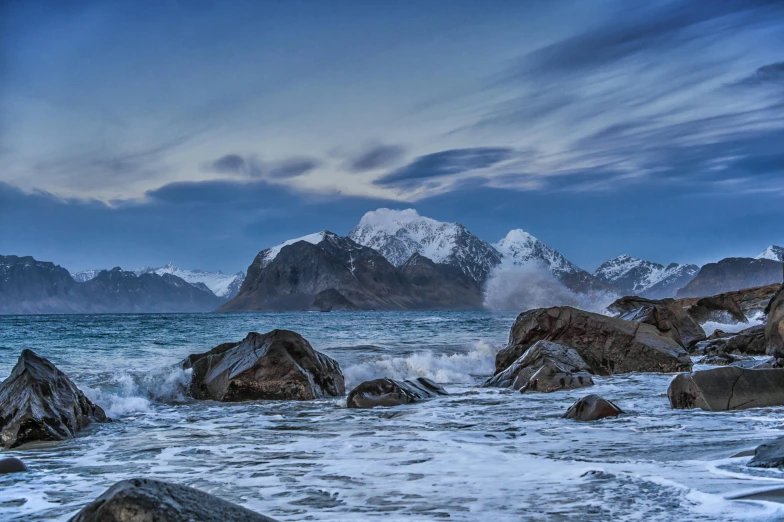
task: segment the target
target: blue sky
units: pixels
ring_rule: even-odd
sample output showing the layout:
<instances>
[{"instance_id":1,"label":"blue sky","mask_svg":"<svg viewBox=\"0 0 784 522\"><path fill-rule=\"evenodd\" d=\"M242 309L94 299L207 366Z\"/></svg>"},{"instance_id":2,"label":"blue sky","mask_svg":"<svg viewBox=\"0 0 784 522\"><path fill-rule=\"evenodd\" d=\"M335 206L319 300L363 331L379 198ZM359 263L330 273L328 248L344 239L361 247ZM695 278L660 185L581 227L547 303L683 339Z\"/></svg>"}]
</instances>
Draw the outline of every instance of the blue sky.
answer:
<instances>
[{"instance_id":1,"label":"blue sky","mask_svg":"<svg viewBox=\"0 0 784 522\"><path fill-rule=\"evenodd\" d=\"M279 2L3 2L0 22L0 251L55 261L70 269L174 263L189 268L243 270L261 248L324 228L346 234L365 212L379 207L416 208L422 214L445 221L460 221L485 240L496 241L512 228L524 228L588 270L621 252L661 262L706 262L730 255L754 255L770 244L784 241L784 2L719 0L450 2L301 1Z\"/></svg>"}]
</instances>

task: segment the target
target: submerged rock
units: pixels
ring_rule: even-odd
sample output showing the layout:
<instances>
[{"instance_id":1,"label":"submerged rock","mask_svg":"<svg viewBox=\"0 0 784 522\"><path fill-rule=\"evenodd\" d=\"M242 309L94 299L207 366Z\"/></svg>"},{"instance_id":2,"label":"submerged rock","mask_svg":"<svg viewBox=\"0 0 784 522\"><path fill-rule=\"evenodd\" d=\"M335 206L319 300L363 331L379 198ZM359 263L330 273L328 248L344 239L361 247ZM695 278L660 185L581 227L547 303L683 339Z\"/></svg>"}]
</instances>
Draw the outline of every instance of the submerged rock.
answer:
<instances>
[{"instance_id":1,"label":"submerged rock","mask_svg":"<svg viewBox=\"0 0 784 522\"><path fill-rule=\"evenodd\" d=\"M752 467L765 468L784 467L784 436L761 445L754 450L754 456L746 465Z\"/></svg>"},{"instance_id":2,"label":"submerged rock","mask_svg":"<svg viewBox=\"0 0 784 522\"><path fill-rule=\"evenodd\" d=\"M699 408L708 411L724 411L762 407L784 405L784 369L749 369L732 366L713 369L678 375L670 383L667 393L671 406L677 409Z\"/></svg>"},{"instance_id":3,"label":"submerged rock","mask_svg":"<svg viewBox=\"0 0 784 522\"><path fill-rule=\"evenodd\" d=\"M650 325L587 312L570 307L537 308L520 314L511 329L509 344L496 355L496 374L501 373L510 366L533 345L540 340L547 340L568 346L574 349L589 366L593 374L600 375L634 372L672 372L690 370L692 365L690 357L680 345Z\"/></svg>"},{"instance_id":4,"label":"submerged rock","mask_svg":"<svg viewBox=\"0 0 784 522\"><path fill-rule=\"evenodd\" d=\"M576 401L567 411L563 417L581 421L590 421L597 420L608 417L614 417L624 413L619 407L612 402L592 393Z\"/></svg>"},{"instance_id":5,"label":"submerged rock","mask_svg":"<svg viewBox=\"0 0 784 522\"><path fill-rule=\"evenodd\" d=\"M228 522L276 522L272 519L197 489L150 479L134 479L119 481L73 517L68 522Z\"/></svg>"},{"instance_id":6,"label":"submerged rock","mask_svg":"<svg viewBox=\"0 0 784 522\"><path fill-rule=\"evenodd\" d=\"M705 333L700 324L696 321L673 299L652 300L636 296L626 296L617 300L608 307L609 311L615 314L618 318L652 325L663 334L669 337L685 348L706 338Z\"/></svg>"},{"instance_id":7,"label":"submerged rock","mask_svg":"<svg viewBox=\"0 0 784 522\"><path fill-rule=\"evenodd\" d=\"M28 467L20 459L13 457L6 458L0 459L0 474L4 474L20 472L25 472L29 471Z\"/></svg>"},{"instance_id":8,"label":"submerged rock","mask_svg":"<svg viewBox=\"0 0 784 522\"><path fill-rule=\"evenodd\" d=\"M545 392L550 392L563 389L573 389L593 385L590 368L577 351L566 346L543 340L537 342L505 370L486 381L484 386L510 388L524 392L530 391Z\"/></svg>"},{"instance_id":9,"label":"submerged rock","mask_svg":"<svg viewBox=\"0 0 784 522\"><path fill-rule=\"evenodd\" d=\"M420 377L413 380L406 380L402 381L385 378L365 381L350 391L347 400L347 408L370 408L378 406L394 406L413 403L443 395L449 395L441 386L426 378Z\"/></svg>"},{"instance_id":10,"label":"submerged rock","mask_svg":"<svg viewBox=\"0 0 784 522\"><path fill-rule=\"evenodd\" d=\"M108 419L100 407L92 403L70 379L49 361L26 349L21 354L9 377L0 384L0 446L11 448L33 441L58 441L73 437L76 433L92 422L102 422Z\"/></svg>"},{"instance_id":11,"label":"submerged rock","mask_svg":"<svg viewBox=\"0 0 784 522\"><path fill-rule=\"evenodd\" d=\"M776 294L771 299L764 312L767 316L767 324L765 328L765 341L768 354L778 357L784 357L784 286L783 284Z\"/></svg>"},{"instance_id":12,"label":"submerged rock","mask_svg":"<svg viewBox=\"0 0 784 522\"><path fill-rule=\"evenodd\" d=\"M344 377L337 362L312 348L309 342L293 331L274 330L265 334L252 332L240 343L225 343L205 353L190 355L183 363L183 368L193 370L190 392L194 398L229 402L255 400L309 400L326 397L341 396L345 394Z\"/></svg>"}]
</instances>

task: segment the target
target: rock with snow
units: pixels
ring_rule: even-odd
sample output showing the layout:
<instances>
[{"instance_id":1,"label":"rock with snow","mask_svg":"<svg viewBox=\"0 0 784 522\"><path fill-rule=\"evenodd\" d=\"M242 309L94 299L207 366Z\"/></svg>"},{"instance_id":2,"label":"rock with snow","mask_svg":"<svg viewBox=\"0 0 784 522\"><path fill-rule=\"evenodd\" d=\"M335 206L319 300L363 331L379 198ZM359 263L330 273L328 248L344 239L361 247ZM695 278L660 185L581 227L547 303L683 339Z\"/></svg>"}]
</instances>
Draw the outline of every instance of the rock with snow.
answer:
<instances>
[{"instance_id":1,"label":"rock with snow","mask_svg":"<svg viewBox=\"0 0 784 522\"><path fill-rule=\"evenodd\" d=\"M594 273L598 279L617 288L627 295L637 295L655 299L659 299L674 296L678 289L689 283L699 271L698 265L672 263L666 266L656 263L639 259L626 255L621 255L600 265Z\"/></svg>"},{"instance_id":2,"label":"rock with snow","mask_svg":"<svg viewBox=\"0 0 784 522\"><path fill-rule=\"evenodd\" d=\"M784 262L784 247L773 245L771 245L756 257L755 259L766 259L775 261Z\"/></svg>"},{"instance_id":3,"label":"rock with snow","mask_svg":"<svg viewBox=\"0 0 784 522\"><path fill-rule=\"evenodd\" d=\"M383 208L366 213L348 236L359 244L375 249L395 266L401 267L415 252L439 264L446 264L455 266L476 281L481 282L487 278L491 270L501 262L501 256L491 245L472 234L462 224L441 222L419 215L414 209L396 210Z\"/></svg>"},{"instance_id":4,"label":"rock with snow","mask_svg":"<svg viewBox=\"0 0 784 522\"><path fill-rule=\"evenodd\" d=\"M90 280L97 276L100 272L105 269L90 269L88 270L79 271L75 272L71 272L72 278L77 282L85 282Z\"/></svg>"},{"instance_id":5,"label":"rock with snow","mask_svg":"<svg viewBox=\"0 0 784 522\"><path fill-rule=\"evenodd\" d=\"M168 274L173 275L182 279L189 283L196 285L203 284L213 293L217 296L228 300L236 295L245 277L244 272L238 272L234 274L225 274L220 271L190 270L182 269L170 263L162 267L156 268L146 267L133 271L138 275L153 273L160 275Z\"/></svg>"}]
</instances>

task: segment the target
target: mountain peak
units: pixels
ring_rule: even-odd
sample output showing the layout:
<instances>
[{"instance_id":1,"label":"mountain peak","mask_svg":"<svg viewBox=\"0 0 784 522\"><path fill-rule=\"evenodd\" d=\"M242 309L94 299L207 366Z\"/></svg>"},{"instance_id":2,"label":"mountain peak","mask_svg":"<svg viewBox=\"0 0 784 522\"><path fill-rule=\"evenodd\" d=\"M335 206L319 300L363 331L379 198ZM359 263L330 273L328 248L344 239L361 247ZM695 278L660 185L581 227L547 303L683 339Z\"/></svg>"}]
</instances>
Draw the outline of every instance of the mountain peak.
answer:
<instances>
[{"instance_id":1,"label":"mountain peak","mask_svg":"<svg viewBox=\"0 0 784 522\"><path fill-rule=\"evenodd\" d=\"M683 265L676 263L670 263L666 267L661 264L636 258L625 253L601 264L594 273L595 277L608 284L615 286L625 293L655 298L670 297L674 294L676 290L687 283L695 276L699 269L696 265Z\"/></svg>"},{"instance_id":2,"label":"mountain peak","mask_svg":"<svg viewBox=\"0 0 784 522\"><path fill-rule=\"evenodd\" d=\"M525 244L533 242L538 242L538 239L527 232L523 230L518 228L518 229L509 230L508 234L498 243L501 244L511 242L522 244Z\"/></svg>"},{"instance_id":3,"label":"mountain peak","mask_svg":"<svg viewBox=\"0 0 784 522\"><path fill-rule=\"evenodd\" d=\"M768 259L776 261L784 261L784 247L779 246L775 245L771 245L756 257L756 259Z\"/></svg>"}]
</instances>

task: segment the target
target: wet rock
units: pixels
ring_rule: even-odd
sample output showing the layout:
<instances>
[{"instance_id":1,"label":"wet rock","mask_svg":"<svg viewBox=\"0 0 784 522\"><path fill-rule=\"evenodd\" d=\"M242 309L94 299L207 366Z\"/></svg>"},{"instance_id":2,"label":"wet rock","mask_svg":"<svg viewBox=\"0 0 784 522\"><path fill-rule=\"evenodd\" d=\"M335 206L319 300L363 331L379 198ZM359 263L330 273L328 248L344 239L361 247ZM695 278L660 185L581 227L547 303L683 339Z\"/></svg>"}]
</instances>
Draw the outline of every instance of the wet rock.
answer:
<instances>
[{"instance_id":1,"label":"wet rock","mask_svg":"<svg viewBox=\"0 0 784 522\"><path fill-rule=\"evenodd\" d=\"M0 459L0 474L4 474L29 471L27 466L20 459L13 457L6 458Z\"/></svg>"},{"instance_id":2,"label":"wet rock","mask_svg":"<svg viewBox=\"0 0 784 522\"><path fill-rule=\"evenodd\" d=\"M394 406L413 403L443 395L449 395L443 388L429 379L420 377L413 380L406 380L402 381L385 378L366 381L351 390L347 399L347 408L372 408L378 406Z\"/></svg>"},{"instance_id":3,"label":"wet rock","mask_svg":"<svg viewBox=\"0 0 784 522\"><path fill-rule=\"evenodd\" d=\"M225 343L206 353L190 355L183 363L183 369L193 368L190 392L194 398L229 402L255 400L308 400L326 397L341 396L345 394L344 377L336 361L313 349L309 342L295 332L284 330L274 330L265 334L252 332L240 343Z\"/></svg>"},{"instance_id":4,"label":"wet rock","mask_svg":"<svg viewBox=\"0 0 784 522\"><path fill-rule=\"evenodd\" d=\"M652 300L636 296L626 296L617 300L608 307L609 311L615 314L618 318L652 325L663 334L672 339L682 346L687 347L706 338L705 333L700 324L696 321L673 299Z\"/></svg>"},{"instance_id":5,"label":"wet rock","mask_svg":"<svg viewBox=\"0 0 784 522\"><path fill-rule=\"evenodd\" d=\"M581 421L593 421L608 417L614 417L619 415L624 412L616 405L612 402L594 394L591 394L580 399L573 404L567 411L563 417Z\"/></svg>"},{"instance_id":6,"label":"wet rock","mask_svg":"<svg viewBox=\"0 0 784 522\"><path fill-rule=\"evenodd\" d=\"M77 432L93 422L102 422L108 419L100 407L92 403L71 380L48 360L40 357L30 350L23 350L9 377L0 384L0 446L11 448L33 441L58 441L73 437Z\"/></svg>"},{"instance_id":7,"label":"wet rock","mask_svg":"<svg viewBox=\"0 0 784 522\"><path fill-rule=\"evenodd\" d=\"M540 340L550 341L568 346L576 350L595 375L607 375L615 373L642 372L671 372L691 370L691 359L682 347L650 325L587 312L570 307L537 308L520 314L513 325L508 345L496 355L496 374L501 373L510 366L533 345Z\"/></svg>"},{"instance_id":8,"label":"wet rock","mask_svg":"<svg viewBox=\"0 0 784 522\"><path fill-rule=\"evenodd\" d=\"M782 503L784 503L784 488L779 487L764 491L744 494L728 497L726 498L733 500L740 500L763 501Z\"/></svg>"},{"instance_id":9,"label":"wet rock","mask_svg":"<svg viewBox=\"0 0 784 522\"><path fill-rule=\"evenodd\" d=\"M135 478L118 482L69 520L72 522L206 522L275 522L275 520L196 489L180 485L155 480Z\"/></svg>"},{"instance_id":10,"label":"wet rock","mask_svg":"<svg viewBox=\"0 0 784 522\"><path fill-rule=\"evenodd\" d=\"M771 299L764 312L767 316L767 324L764 332L767 354L779 357L784 357L784 286L783 284L776 294Z\"/></svg>"},{"instance_id":11,"label":"wet rock","mask_svg":"<svg viewBox=\"0 0 784 522\"><path fill-rule=\"evenodd\" d=\"M757 362L753 357L733 355L731 354L720 353L720 354L709 355L700 360L700 364L722 366L727 366L747 361Z\"/></svg>"},{"instance_id":12,"label":"wet rock","mask_svg":"<svg viewBox=\"0 0 784 522\"><path fill-rule=\"evenodd\" d=\"M691 349L690 352L695 355L716 355L725 354L748 355L766 355L765 332L765 325L757 325L735 333L727 333L719 331L713 333L707 340L696 343Z\"/></svg>"},{"instance_id":13,"label":"wet rock","mask_svg":"<svg viewBox=\"0 0 784 522\"><path fill-rule=\"evenodd\" d=\"M496 387L511 388L525 392L529 391L548 392L564 389L573 389L593 385L590 367L582 358L576 350L562 345L543 340L537 342L532 346L508 368L485 382L484 387Z\"/></svg>"},{"instance_id":14,"label":"wet rock","mask_svg":"<svg viewBox=\"0 0 784 522\"><path fill-rule=\"evenodd\" d=\"M759 446L754 451L754 456L746 465L750 467L767 468L784 467L784 436Z\"/></svg>"},{"instance_id":15,"label":"wet rock","mask_svg":"<svg viewBox=\"0 0 784 522\"><path fill-rule=\"evenodd\" d=\"M706 297L700 299L692 306L688 310L689 315L700 324L710 321L728 324L733 323L747 323L748 320L736 299L729 295L723 294Z\"/></svg>"},{"instance_id":16,"label":"wet rock","mask_svg":"<svg viewBox=\"0 0 784 522\"><path fill-rule=\"evenodd\" d=\"M700 408L707 411L724 411L784 405L784 369L749 369L731 366L678 375L671 381L667 393L672 408L683 409Z\"/></svg>"}]
</instances>

